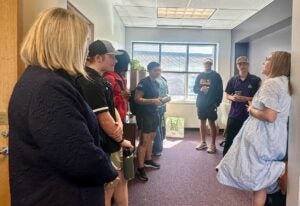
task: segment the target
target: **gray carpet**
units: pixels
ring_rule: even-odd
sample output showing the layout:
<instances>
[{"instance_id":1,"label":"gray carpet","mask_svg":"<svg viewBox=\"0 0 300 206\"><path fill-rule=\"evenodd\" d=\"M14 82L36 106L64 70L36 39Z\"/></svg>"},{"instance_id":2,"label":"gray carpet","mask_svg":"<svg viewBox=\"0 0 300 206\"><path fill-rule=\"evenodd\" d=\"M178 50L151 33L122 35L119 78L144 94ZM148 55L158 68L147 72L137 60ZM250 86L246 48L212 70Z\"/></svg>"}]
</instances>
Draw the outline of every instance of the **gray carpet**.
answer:
<instances>
[{"instance_id":1,"label":"gray carpet","mask_svg":"<svg viewBox=\"0 0 300 206\"><path fill-rule=\"evenodd\" d=\"M216 178L216 173L215 168L222 156L222 147L218 147L218 154L209 154L205 151L198 151L193 148L198 144L199 135L197 130L189 130L185 132L185 138L180 141L182 139L172 139L168 138L162 156L154 159L161 165L161 170L147 169L147 174L149 178L149 182L142 182L138 180L131 180L129 184L129 206L251 206L251 193L230 188L219 184ZM218 137L218 141L221 141L222 137Z\"/></svg>"}]
</instances>

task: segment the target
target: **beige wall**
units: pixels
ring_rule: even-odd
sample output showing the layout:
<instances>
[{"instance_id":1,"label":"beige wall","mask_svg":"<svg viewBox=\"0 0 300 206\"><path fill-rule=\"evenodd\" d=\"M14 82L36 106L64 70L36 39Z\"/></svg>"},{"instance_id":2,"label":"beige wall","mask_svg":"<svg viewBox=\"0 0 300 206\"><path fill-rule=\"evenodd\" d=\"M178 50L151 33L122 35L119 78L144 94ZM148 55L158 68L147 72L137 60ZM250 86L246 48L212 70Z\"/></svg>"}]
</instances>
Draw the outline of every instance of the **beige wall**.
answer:
<instances>
[{"instance_id":1,"label":"beige wall","mask_svg":"<svg viewBox=\"0 0 300 206\"><path fill-rule=\"evenodd\" d=\"M167 108L166 117L181 117L185 119L185 128L198 128L200 123L197 114L197 109L195 103L169 103L168 105L167 103ZM228 115L230 109L230 105L227 101L223 101L219 107L218 108L218 118L216 122L219 128L221 129L225 129L227 121Z\"/></svg>"},{"instance_id":2,"label":"beige wall","mask_svg":"<svg viewBox=\"0 0 300 206\"><path fill-rule=\"evenodd\" d=\"M300 0L294 0L293 3L292 31L292 66L291 79L294 91L294 94L292 100L292 104L290 120L289 146L288 183L288 189L287 206L300 206L299 188L300 182L299 183L300 160L300 148L299 150L300 142L300 129L299 125L300 119L300 80L299 82L300 72L299 68L300 62L300 40L299 36L300 30Z\"/></svg>"},{"instance_id":3,"label":"beige wall","mask_svg":"<svg viewBox=\"0 0 300 206\"><path fill-rule=\"evenodd\" d=\"M40 12L46 9L53 7L58 7L67 8L67 0L23 0L23 33L25 36L27 32L37 16Z\"/></svg>"}]
</instances>

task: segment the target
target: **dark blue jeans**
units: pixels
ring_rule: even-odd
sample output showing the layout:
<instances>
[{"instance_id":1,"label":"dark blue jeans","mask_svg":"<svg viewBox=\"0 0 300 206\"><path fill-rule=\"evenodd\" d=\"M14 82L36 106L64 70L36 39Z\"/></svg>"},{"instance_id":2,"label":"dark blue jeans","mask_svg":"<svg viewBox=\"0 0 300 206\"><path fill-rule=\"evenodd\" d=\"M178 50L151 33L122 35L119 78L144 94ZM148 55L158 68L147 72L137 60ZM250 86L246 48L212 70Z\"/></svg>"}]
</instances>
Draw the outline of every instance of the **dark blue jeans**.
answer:
<instances>
[{"instance_id":1,"label":"dark blue jeans","mask_svg":"<svg viewBox=\"0 0 300 206\"><path fill-rule=\"evenodd\" d=\"M165 132L163 126L163 117L165 112L163 110L159 109L158 114L159 112L159 125L156 132L156 135L153 142L153 149L152 154L160 154L162 152L163 148L163 141L165 137Z\"/></svg>"}]
</instances>

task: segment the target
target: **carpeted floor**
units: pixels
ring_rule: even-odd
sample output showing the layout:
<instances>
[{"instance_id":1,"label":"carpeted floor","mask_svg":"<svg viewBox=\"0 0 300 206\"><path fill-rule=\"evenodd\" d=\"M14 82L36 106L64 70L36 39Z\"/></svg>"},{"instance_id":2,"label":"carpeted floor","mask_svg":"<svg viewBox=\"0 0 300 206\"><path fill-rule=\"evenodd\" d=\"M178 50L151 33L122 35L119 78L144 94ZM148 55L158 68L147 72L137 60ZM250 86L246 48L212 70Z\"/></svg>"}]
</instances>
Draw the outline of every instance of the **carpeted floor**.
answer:
<instances>
[{"instance_id":1,"label":"carpeted floor","mask_svg":"<svg viewBox=\"0 0 300 206\"><path fill-rule=\"evenodd\" d=\"M154 159L161 164L161 170L147 169L147 174L149 178L148 182L142 182L136 179L129 182L129 206L251 206L251 193L238 190L219 184L216 178L216 173L215 168L222 156L222 147L218 147L218 154L209 154L205 151L197 151L195 148L199 141L198 130L186 130L184 139L167 139L164 145L164 151L162 156ZM221 137L219 137L217 142L221 141ZM206 141L209 143L209 139Z\"/></svg>"}]
</instances>

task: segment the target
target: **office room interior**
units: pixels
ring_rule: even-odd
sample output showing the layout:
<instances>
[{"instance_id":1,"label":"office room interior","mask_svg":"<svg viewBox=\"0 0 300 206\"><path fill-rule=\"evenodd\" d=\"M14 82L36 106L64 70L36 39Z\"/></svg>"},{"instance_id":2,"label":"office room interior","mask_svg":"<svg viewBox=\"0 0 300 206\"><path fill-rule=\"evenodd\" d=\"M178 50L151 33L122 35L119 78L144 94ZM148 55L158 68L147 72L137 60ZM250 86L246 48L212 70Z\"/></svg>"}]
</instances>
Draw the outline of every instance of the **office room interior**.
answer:
<instances>
[{"instance_id":1,"label":"office room interior","mask_svg":"<svg viewBox=\"0 0 300 206\"><path fill-rule=\"evenodd\" d=\"M217 179L216 167L222 158L224 134L231 105L225 94L217 110L217 118L215 122L217 127L216 154L194 150L200 140L199 134L200 122L197 115L196 96L193 90L196 78L200 72L204 72L203 60L209 57L212 61L212 70L221 75L224 93L229 80L238 73L236 59L241 56L248 56L249 73L258 76L263 82L267 79L262 73L263 63L273 51L285 51L291 53L291 72L290 79L293 89L289 114L288 147L288 170L286 206L300 206L300 155L299 151L300 143L298 122L300 121L300 87L298 66L300 62L300 0L84 0L0 0L0 7L0 43L0 78L0 180L0 206L11 205L9 181L9 147L8 104L15 85L26 69L19 55L22 41L40 12L53 7L58 7L70 10L80 16L89 26L91 42L97 40L105 40L111 42L114 48L128 51L131 60L137 60L146 71L148 63L154 61L160 63L161 75L168 81L168 94L172 100L166 104L165 122L163 126L169 130L173 129L168 125L173 120L182 119L183 123L180 137L168 137L168 130L161 156L153 158L161 165L160 170L147 170L149 182L142 182L134 178L128 182L128 205L133 206L151 205L160 206L189 206L248 206L252 205L252 192L237 189L220 184ZM127 88L133 90L141 79L148 75L148 72L136 72L130 64L127 76ZM207 125L207 142L210 142L209 126ZM138 136L135 140L136 148L139 143Z\"/></svg>"}]
</instances>

